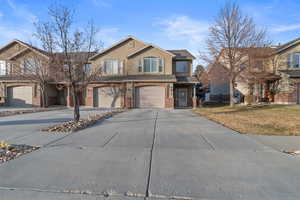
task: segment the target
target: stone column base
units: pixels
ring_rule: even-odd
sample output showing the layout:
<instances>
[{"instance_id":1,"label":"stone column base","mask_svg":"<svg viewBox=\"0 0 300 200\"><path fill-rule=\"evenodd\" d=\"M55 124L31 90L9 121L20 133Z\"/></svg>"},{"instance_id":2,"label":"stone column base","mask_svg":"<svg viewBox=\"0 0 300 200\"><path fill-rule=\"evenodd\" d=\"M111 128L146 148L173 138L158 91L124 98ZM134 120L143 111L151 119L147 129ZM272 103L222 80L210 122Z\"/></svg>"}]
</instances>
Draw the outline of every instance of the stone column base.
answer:
<instances>
[{"instance_id":1,"label":"stone column base","mask_svg":"<svg viewBox=\"0 0 300 200\"><path fill-rule=\"evenodd\" d=\"M195 97L192 98L192 102L193 106L192 104L194 110L195 109L197 108L197 98Z\"/></svg>"}]
</instances>

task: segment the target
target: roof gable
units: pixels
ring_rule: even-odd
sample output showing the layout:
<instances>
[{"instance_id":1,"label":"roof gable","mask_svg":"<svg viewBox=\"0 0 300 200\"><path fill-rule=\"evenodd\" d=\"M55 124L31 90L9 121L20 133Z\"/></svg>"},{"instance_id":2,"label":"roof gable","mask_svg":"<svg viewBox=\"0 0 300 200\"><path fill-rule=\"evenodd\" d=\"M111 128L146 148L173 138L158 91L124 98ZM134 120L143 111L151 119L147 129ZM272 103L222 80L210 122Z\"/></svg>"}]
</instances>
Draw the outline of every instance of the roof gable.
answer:
<instances>
[{"instance_id":1,"label":"roof gable","mask_svg":"<svg viewBox=\"0 0 300 200\"><path fill-rule=\"evenodd\" d=\"M298 38L296 39L291 41L284 44L280 46L276 49L276 53L280 53L284 51L294 47L300 44L300 38Z\"/></svg>"},{"instance_id":2,"label":"roof gable","mask_svg":"<svg viewBox=\"0 0 300 200\"><path fill-rule=\"evenodd\" d=\"M25 49L20 50L20 51L13 55L15 55L15 56L25 52L28 50L30 50L44 57L48 58L48 53L44 51L33 46L19 40L14 40L12 41L6 45L0 48L0 52L1 52L15 44L19 44L25 47ZM12 56L8 59L12 59L14 57Z\"/></svg>"},{"instance_id":3,"label":"roof gable","mask_svg":"<svg viewBox=\"0 0 300 200\"><path fill-rule=\"evenodd\" d=\"M129 36L125 38L126 39L121 40L118 42L109 47L104 49L90 58L90 60L93 60L106 53L112 50L122 44L130 40L135 40L143 44L147 45L148 44L144 42L140 40L139 40L132 36Z\"/></svg>"},{"instance_id":4,"label":"roof gable","mask_svg":"<svg viewBox=\"0 0 300 200\"><path fill-rule=\"evenodd\" d=\"M176 56L172 53L163 49L152 44L148 44L148 45L140 49L139 49L136 51L128 55L127 58L134 57L134 56L139 54L143 52L144 51L146 51L151 48L154 48L164 52L169 55L173 57L174 57Z\"/></svg>"},{"instance_id":5,"label":"roof gable","mask_svg":"<svg viewBox=\"0 0 300 200\"><path fill-rule=\"evenodd\" d=\"M185 49L180 49L182 50L168 50L166 51L170 52L175 55L175 59L187 59L192 60L197 58L190 53L190 52Z\"/></svg>"}]
</instances>

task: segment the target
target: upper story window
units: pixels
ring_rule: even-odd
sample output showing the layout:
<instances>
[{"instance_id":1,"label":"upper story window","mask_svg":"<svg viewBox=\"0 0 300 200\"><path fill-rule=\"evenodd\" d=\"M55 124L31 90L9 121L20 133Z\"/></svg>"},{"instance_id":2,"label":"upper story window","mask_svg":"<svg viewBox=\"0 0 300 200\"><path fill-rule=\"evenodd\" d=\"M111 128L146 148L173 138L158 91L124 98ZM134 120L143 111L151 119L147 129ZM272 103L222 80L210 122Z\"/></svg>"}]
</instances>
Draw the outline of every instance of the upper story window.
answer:
<instances>
[{"instance_id":1,"label":"upper story window","mask_svg":"<svg viewBox=\"0 0 300 200\"><path fill-rule=\"evenodd\" d=\"M288 67L291 68L299 68L300 66L300 52L296 52L296 53L289 54L287 59L288 61Z\"/></svg>"},{"instance_id":2,"label":"upper story window","mask_svg":"<svg viewBox=\"0 0 300 200\"><path fill-rule=\"evenodd\" d=\"M176 61L176 72L180 72L185 73L183 72L188 72L189 64L189 62L187 61Z\"/></svg>"},{"instance_id":3,"label":"upper story window","mask_svg":"<svg viewBox=\"0 0 300 200\"><path fill-rule=\"evenodd\" d=\"M36 60L32 58L26 58L23 60L22 67L23 72L36 72L40 70L40 61L38 60Z\"/></svg>"},{"instance_id":4,"label":"upper story window","mask_svg":"<svg viewBox=\"0 0 300 200\"><path fill-rule=\"evenodd\" d=\"M6 75L7 71L6 65L6 61L4 60L0 60L0 75Z\"/></svg>"},{"instance_id":5,"label":"upper story window","mask_svg":"<svg viewBox=\"0 0 300 200\"><path fill-rule=\"evenodd\" d=\"M120 73L119 63L117 59L106 59L104 62L104 73L107 74L116 74Z\"/></svg>"},{"instance_id":6,"label":"upper story window","mask_svg":"<svg viewBox=\"0 0 300 200\"><path fill-rule=\"evenodd\" d=\"M139 66L139 72L149 72L153 73L157 72L161 72L163 71L163 67L164 63L163 64L163 59L157 58L159 57L150 56L148 57L144 57L143 60L140 61Z\"/></svg>"},{"instance_id":7,"label":"upper story window","mask_svg":"<svg viewBox=\"0 0 300 200\"><path fill-rule=\"evenodd\" d=\"M90 73L92 69L91 68L91 64L89 63L85 64L84 65L84 72L86 73Z\"/></svg>"}]
</instances>

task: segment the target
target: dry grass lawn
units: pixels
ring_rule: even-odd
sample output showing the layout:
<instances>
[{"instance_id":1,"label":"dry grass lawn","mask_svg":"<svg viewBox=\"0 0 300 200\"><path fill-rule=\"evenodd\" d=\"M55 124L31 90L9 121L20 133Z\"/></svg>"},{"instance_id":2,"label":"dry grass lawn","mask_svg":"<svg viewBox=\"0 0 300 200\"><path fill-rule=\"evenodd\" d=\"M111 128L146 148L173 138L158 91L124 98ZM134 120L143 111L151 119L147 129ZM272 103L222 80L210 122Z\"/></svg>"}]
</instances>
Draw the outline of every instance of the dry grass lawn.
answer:
<instances>
[{"instance_id":1,"label":"dry grass lawn","mask_svg":"<svg viewBox=\"0 0 300 200\"><path fill-rule=\"evenodd\" d=\"M236 106L232 108L228 106L212 107L206 107L195 110L195 113L224 125L225 126L241 133L250 134L273 135L300 135L300 106L274 105L258 105L254 106Z\"/></svg>"}]
</instances>

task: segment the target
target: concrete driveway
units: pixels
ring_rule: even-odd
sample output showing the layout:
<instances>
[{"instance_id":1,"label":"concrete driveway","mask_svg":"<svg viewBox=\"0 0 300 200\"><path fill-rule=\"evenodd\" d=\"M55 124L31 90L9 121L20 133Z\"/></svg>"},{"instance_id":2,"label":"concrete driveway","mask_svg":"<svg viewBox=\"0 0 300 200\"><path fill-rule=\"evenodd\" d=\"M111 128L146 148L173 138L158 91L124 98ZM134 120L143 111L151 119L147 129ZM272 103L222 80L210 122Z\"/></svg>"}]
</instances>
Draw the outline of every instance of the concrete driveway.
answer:
<instances>
[{"instance_id":1,"label":"concrete driveway","mask_svg":"<svg viewBox=\"0 0 300 200\"><path fill-rule=\"evenodd\" d=\"M14 142L35 144L45 146L39 150L0 165L0 199L127 199L143 199L149 195L156 199L168 199L175 196L180 199L263 199L300 199L300 158L282 153L257 141L255 138L238 134L213 122L200 117L186 110L129 110L128 111L117 115L91 128L68 135L50 135L37 131L40 127L57 120L64 120L71 116L63 111L54 111L43 113L39 113L9 117L0 118L0 141L4 137L9 137L9 126L13 133L9 140ZM22 137L25 133L30 135Z\"/></svg>"}]
</instances>

